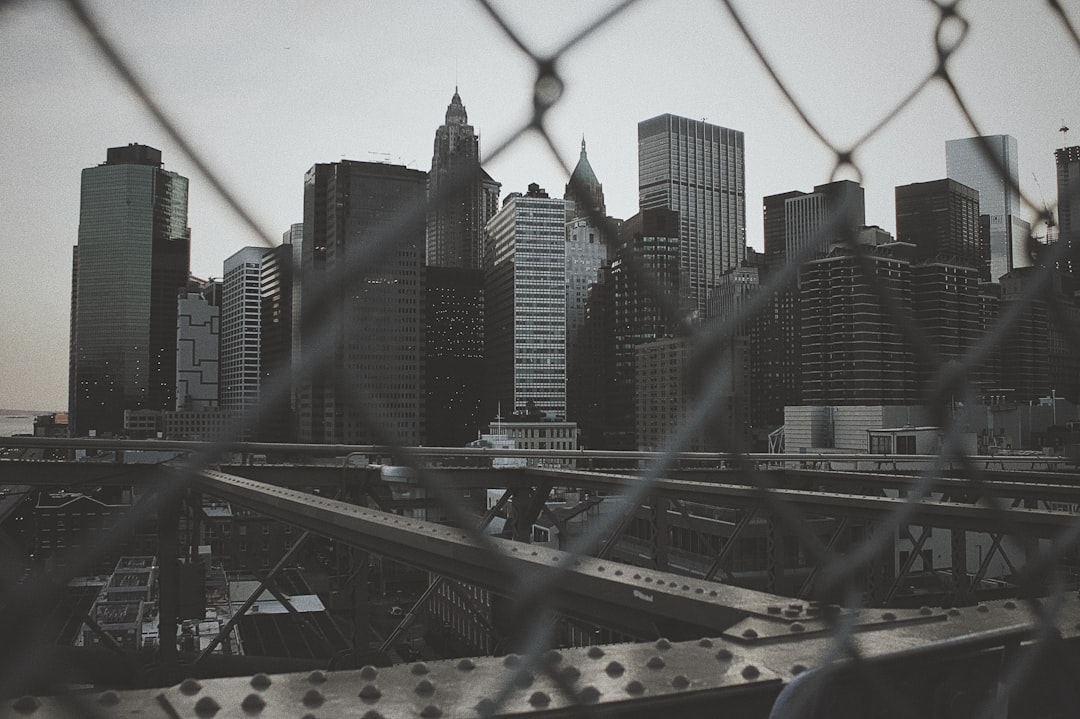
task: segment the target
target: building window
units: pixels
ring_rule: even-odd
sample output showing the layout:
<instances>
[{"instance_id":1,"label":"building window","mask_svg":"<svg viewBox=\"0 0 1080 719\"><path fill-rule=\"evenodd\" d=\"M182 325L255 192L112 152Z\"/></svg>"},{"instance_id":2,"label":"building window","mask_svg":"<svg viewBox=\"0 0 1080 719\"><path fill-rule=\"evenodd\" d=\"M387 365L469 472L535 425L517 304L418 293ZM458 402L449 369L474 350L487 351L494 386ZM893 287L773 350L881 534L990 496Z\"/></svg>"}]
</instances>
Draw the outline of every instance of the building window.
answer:
<instances>
[{"instance_id":1,"label":"building window","mask_svg":"<svg viewBox=\"0 0 1080 719\"><path fill-rule=\"evenodd\" d=\"M916 439L914 435L896 436L896 453L901 454L912 455L916 453Z\"/></svg>"},{"instance_id":2,"label":"building window","mask_svg":"<svg viewBox=\"0 0 1080 719\"><path fill-rule=\"evenodd\" d=\"M887 435L871 435L869 441L869 452L872 454L890 454L892 451L892 437Z\"/></svg>"}]
</instances>

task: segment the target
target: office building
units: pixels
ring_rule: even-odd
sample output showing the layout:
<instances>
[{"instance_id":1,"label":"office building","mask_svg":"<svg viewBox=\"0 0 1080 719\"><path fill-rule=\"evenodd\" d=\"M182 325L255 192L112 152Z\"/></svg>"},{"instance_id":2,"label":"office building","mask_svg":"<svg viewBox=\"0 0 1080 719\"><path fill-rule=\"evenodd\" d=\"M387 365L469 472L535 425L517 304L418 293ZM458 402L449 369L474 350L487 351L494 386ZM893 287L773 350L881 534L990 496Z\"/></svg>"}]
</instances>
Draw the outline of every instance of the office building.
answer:
<instances>
[{"instance_id":1,"label":"office building","mask_svg":"<svg viewBox=\"0 0 1080 719\"><path fill-rule=\"evenodd\" d=\"M980 215L988 217L989 279L997 283L1000 277L1013 269L1030 266L1032 262L1028 248L1029 226L1017 215L1021 210L1019 195L1017 149L1016 139L1008 135L994 135L946 141L946 157L947 177L973 189L978 193Z\"/></svg>"},{"instance_id":2,"label":"office building","mask_svg":"<svg viewBox=\"0 0 1080 719\"><path fill-rule=\"evenodd\" d=\"M466 110L456 89L446 113L444 124L436 130L431 168L428 183L428 197L433 206L428 209L426 232L426 262L431 266L481 270L483 261L483 229L486 223L497 211L501 184L493 180L480 166L480 138L468 121Z\"/></svg>"},{"instance_id":3,"label":"office building","mask_svg":"<svg viewBox=\"0 0 1080 719\"><path fill-rule=\"evenodd\" d=\"M1075 276L1080 272L1080 145L1057 149L1055 153L1057 184L1057 229L1059 241L1067 242L1063 257L1057 264L1059 269Z\"/></svg>"},{"instance_id":4,"label":"office building","mask_svg":"<svg viewBox=\"0 0 1080 719\"><path fill-rule=\"evenodd\" d=\"M303 248L301 273L302 297L301 342L304 355L311 359L301 367L304 374L298 401L298 439L303 442L367 444L394 440L406 445L420 445L424 436L424 279L425 225L422 209L426 200L427 173L395 165L346 160L313 166L305 176Z\"/></svg>"},{"instance_id":5,"label":"office building","mask_svg":"<svg viewBox=\"0 0 1080 719\"><path fill-rule=\"evenodd\" d=\"M190 278L186 292L182 293L178 299L177 349L176 356L177 377L175 410L191 410L217 407L219 398L220 308L220 281L207 281Z\"/></svg>"},{"instance_id":6,"label":"office building","mask_svg":"<svg viewBox=\"0 0 1080 719\"><path fill-rule=\"evenodd\" d=\"M255 410L259 402L261 371L261 330L262 326L261 265L267 249L263 247L245 247L225 260L222 288L221 323L221 362L220 407L239 416L248 416Z\"/></svg>"},{"instance_id":7,"label":"office building","mask_svg":"<svg viewBox=\"0 0 1080 719\"><path fill-rule=\"evenodd\" d=\"M188 179L163 169L160 150L133 144L108 149L105 163L82 171L79 234L73 262L69 394L73 436L122 432L124 410L171 410L176 406L178 298L189 277L190 231L187 225Z\"/></svg>"},{"instance_id":8,"label":"office building","mask_svg":"<svg viewBox=\"0 0 1080 719\"><path fill-rule=\"evenodd\" d=\"M896 229L896 241L913 245L915 249L914 259L940 259L957 262L979 269L984 280L990 281L992 258L990 250L980 239L980 196L977 191L952 178L895 187ZM993 230L991 226L990 233L992 242Z\"/></svg>"},{"instance_id":9,"label":"office building","mask_svg":"<svg viewBox=\"0 0 1080 719\"><path fill-rule=\"evenodd\" d=\"M427 436L424 444L428 446L463 446L476 438L485 418L480 414L484 383L484 274L482 270L458 268L428 267L426 271L426 418Z\"/></svg>"},{"instance_id":10,"label":"office building","mask_svg":"<svg viewBox=\"0 0 1080 719\"><path fill-rule=\"evenodd\" d=\"M294 248L286 243L265 252L259 269L260 311L260 412L258 437L263 441L291 441L294 437L294 414L292 408L292 389L291 371L293 320L294 305L292 300Z\"/></svg>"},{"instance_id":11,"label":"office building","mask_svg":"<svg viewBox=\"0 0 1080 719\"><path fill-rule=\"evenodd\" d=\"M487 224L488 246L485 286L486 315L485 352L487 387L485 414L539 413L550 419L566 419L566 323L565 202L551 197L536 184L531 183L526 194L510 193L500 210Z\"/></svg>"},{"instance_id":12,"label":"office building","mask_svg":"<svg viewBox=\"0 0 1080 719\"><path fill-rule=\"evenodd\" d=\"M566 202L567 222L576 219L582 219L591 218L596 226L606 215L606 205L602 185L599 181L588 159L586 149L586 142L583 136L579 159L565 188L564 198Z\"/></svg>"},{"instance_id":13,"label":"office building","mask_svg":"<svg viewBox=\"0 0 1080 719\"><path fill-rule=\"evenodd\" d=\"M723 272L739 265L745 257L746 243L744 141L742 132L691 119L666 114L638 123L639 205L641 210L663 207L678 212L680 224L680 296L685 309L702 319L707 315L708 297Z\"/></svg>"}]
</instances>

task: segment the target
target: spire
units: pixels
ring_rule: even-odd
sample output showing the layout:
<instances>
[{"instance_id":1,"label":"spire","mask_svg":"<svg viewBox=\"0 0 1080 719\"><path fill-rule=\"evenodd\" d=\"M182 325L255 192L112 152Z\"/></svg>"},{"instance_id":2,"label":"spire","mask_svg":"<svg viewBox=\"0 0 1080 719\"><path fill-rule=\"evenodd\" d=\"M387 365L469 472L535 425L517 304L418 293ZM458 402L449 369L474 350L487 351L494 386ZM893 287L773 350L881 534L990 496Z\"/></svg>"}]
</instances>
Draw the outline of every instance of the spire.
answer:
<instances>
[{"instance_id":1,"label":"spire","mask_svg":"<svg viewBox=\"0 0 1080 719\"><path fill-rule=\"evenodd\" d=\"M459 94L457 85L455 85L455 90L450 103L447 109L446 118L446 124L467 124L467 116L466 111Z\"/></svg>"},{"instance_id":2,"label":"spire","mask_svg":"<svg viewBox=\"0 0 1080 719\"><path fill-rule=\"evenodd\" d=\"M574 201L579 208L572 211L575 217L585 216L586 211L593 211L602 215L606 214L602 185L597 178L587 156L585 134L582 137L580 158L571 175L570 181L566 186L565 199Z\"/></svg>"}]
</instances>

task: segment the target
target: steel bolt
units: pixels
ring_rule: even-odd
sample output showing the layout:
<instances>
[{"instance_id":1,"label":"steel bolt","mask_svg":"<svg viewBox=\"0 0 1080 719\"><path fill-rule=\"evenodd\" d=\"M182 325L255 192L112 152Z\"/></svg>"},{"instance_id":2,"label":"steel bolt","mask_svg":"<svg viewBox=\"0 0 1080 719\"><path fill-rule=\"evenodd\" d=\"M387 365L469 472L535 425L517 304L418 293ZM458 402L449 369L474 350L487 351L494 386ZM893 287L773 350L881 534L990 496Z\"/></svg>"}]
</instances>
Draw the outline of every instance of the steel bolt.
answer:
<instances>
[{"instance_id":1,"label":"steel bolt","mask_svg":"<svg viewBox=\"0 0 1080 719\"><path fill-rule=\"evenodd\" d=\"M415 693L416 693L422 696L429 696L435 692L435 686L429 679L424 679L415 686Z\"/></svg>"},{"instance_id":2,"label":"steel bolt","mask_svg":"<svg viewBox=\"0 0 1080 719\"><path fill-rule=\"evenodd\" d=\"M516 654L509 654L504 657L503 665L507 667L514 667L520 664L520 657Z\"/></svg>"},{"instance_id":3,"label":"steel bolt","mask_svg":"<svg viewBox=\"0 0 1080 719\"><path fill-rule=\"evenodd\" d=\"M589 704L598 702L601 693L595 686L587 686L580 692L579 697L583 703Z\"/></svg>"},{"instance_id":4,"label":"steel bolt","mask_svg":"<svg viewBox=\"0 0 1080 719\"><path fill-rule=\"evenodd\" d=\"M526 688L532 685L534 679L532 673L522 670L517 673L514 678L514 684L519 688Z\"/></svg>"},{"instance_id":5,"label":"steel bolt","mask_svg":"<svg viewBox=\"0 0 1080 719\"><path fill-rule=\"evenodd\" d=\"M308 675L307 679L308 683L317 684L325 683L327 679L325 672L318 670L314 670Z\"/></svg>"},{"instance_id":6,"label":"steel bolt","mask_svg":"<svg viewBox=\"0 0 1080 719\"><path fill-rule=\"evenodd\" d=\"M796 664L791 667L791 673L796 676L806 671L807 667L801 664Z\"/></svg>"},{"instance_id":7,"label":"steel bolt","mask_svg":"<svg viewBox=\"0 0 1080 719\"><path fill-rule=\"evenodd\" d=\"M37 698L33 696L26 695L19 698L13 705L13 709L20 714L30 714L36 711L36 709L40 707L40 703Z\"/></svg>"},{"instance_id":8,"label":"steel bolt","mask_svg":"<svg viewBox=\"0 0 1080 719\"><path fill-rule=\"evenodd\" d=\"M442 716L442 711L437 705L429 704L421 711L420 716L424 719L437 719Z\"/></svg>"},{"instance_id":9,"label":"steel bolt","mask_svg":"<svg viewBox=\"0 0 1080 719\"><path fill-rule=\"evenodd\" d=\"M425 664L421 662L418 662L411 667L411 673L415 675L425 675L430 671Z\"/></svg>"},{"instance_id":10,"label":"steel bolt","mask_svg":"<svg viewBox=\"0 0 1080 719\"><path fill-rule=\"evenodd\" d=\"M368 711L363 715L361 719L384 719L383 715L379 712L373 709ZM314 719L314 717L311 718Z\"/></svg>"},{"instance_id":11,"label":"steel bolt","mask_svg":"<svg viewBox=\"0 0 1080 719\"><path fill-rule=\"evenodd\" d=\"M594 659L598 659L603 657L605 653L603 649L599 646L594 645L589 647L587 654L588 657Z\"/></svg>"},{"instance_id":12,"label":"steel bolt","mask_svg":"<svg viewBox=\"0 0 1080 719\"><path fill-rule=\"evenodd\" d=\"M581 672L576 667L568 666L559 672L560 677L569 682L575 682L580 678Z\"/></svg>"},{"instance_id":13,"label":"steel bolt","mask_svg":"<svg viewBox=\"0 0 1080 719\"><path fill-rule=\"evenodd\" d=\"M1004 602L1003 606L1007 609L1015 609L1017 608L1017 604L1013 601L1009 600L1009 601Z\"/></svg>"},{"instance_id":14,"label":"steel bolt","mask_svg":"<svg viewBox=\"0 0 1080 719\"><path fill-rule=\"evenodd\" d=\"M704 648L712 648L713 644L712 640L707 638L703 638L698 641L697 646Z\"/></svg>"},{"instance_id":15,"label":"steel bolt","mask_svg":"<svg viewBox=\"0 0 1080 719\"><path fill-rule=\"evenodd\" d=\"M986 604L981 604L976 607L976 611L983 613L985 613L989 612L989 608Z\"/></svg>"},{"instance_id":16,"label":"steel bolt","mask_svg":"<svg viewBox=\"0 0 1080 719\"><path fill-rule=\"evenodd\" d=\"M950 608L950 609L946 611L949 616L959 616L961 615L961 611L957 608Z\"/></svg>"},{"instance_id":17,"label":"steel bolt","mask_svg":"<svg viewBox=\"0 0 1080 719\"><path fill-rule=\"evenodd\" d=\"M752 628L746 628L742 633L742 637L749 639L754 639L758 637L758 633Z\"/></svg>"},{"instance_id":18,"label":"steel bolt","mask_svg":"<svg viewBox=\"0 0 1080 719\"><path fill-rule=\"evenodd\" d=\"M189 696L196 694L201 690L202 686L195 678L189 678L182 681L179 688L182 694Z\"/></svg>"},{"instance_id":19,"label":"steel bolt","mask_svg":"<svg viewBox=\"0 0 1080 719\"><path fill-rule=\"evenodd\" d=\"M197 701L194 708L196 715L200 717L213 717L220 709L220 705L212 698L208 696L204 696Z\"/></svg>"},{"instance_id":20,"label":"steel bolt","mask_svg":"<svg viewBox=\"0 0 1080 719\"><path fill-rule=\"evenodd\" d=\"M120 702L120 698L117 692L109 690L103 693L99 696L98 701L102 706L115 706Z\"/></svg>"},{"instance_id":21,"label":"steel bolt","mask_svg":"<svg viewBox=\"0 0 1080 719\"><path fill-rule=\"evenodd\" d=\"M324 698L322 694L319 690L312 688L306 692L302 700L304 705L310 708L316 708L322 705L324 701Z\"/></svg>"},{"instance_id":22,"label":"steel bolt","mask_svg":"<svg viewBox=\"0 0 1080 719\"><path fill-rule=\"evenodd\" d=\"M614 677L621 676L624 672L624 668L622 664L616 661L611 661L604 670L609 676Z\"/></svg>"},{"instance_id":23,"label":"steel bolt","mask_svg":"<svg viewBox=\"0 0 1080 719\"><path fill-rule=\"evenodd\" d=\"M678 689L682 689L688 687L690 684L690 680L684 675L681 674L674 677L672 681L672 686Z\"/></svg>"},{"instance_id":24,"label":"steel bolt","mask_svg":"<svg viewBox=\"0 0 1080 719\"><path fill-rule=\"evenodd\" d=\"M886 621L892 621L897 619L896 614L892 612L886 612L881 615L882 619Z\"/></svg>"},{"instance_id":25,"label":"steel bolt","mask_svg":"<svg viewBox=\"0 0 1080 719\"><path fill-rule=\"evenodd\" d=\"M550 665L555 665L563 661L563 656L558 650L552 649L545 653L544 658L545 662Z\"/></svg>"},{"instance_id":26,"label":"steel bolt","mask_svg":"<svg viewBox=\"0 0 1080 719\"><path fill-rule=\"evenodd\" d=\"M538 691L532 694L529 699L529 704L535 707L546 707L550 702L550 698L546 693Z\"/></svg>"},{"instance_id":27,"label":"steel bolt","mask_svg":"<svg viewBox=\"0 0 1080 719\"><path fill-rule=\"evenodd\" d=\"M728 662L733 659L733 655L731 651L725 648L719 650L715 656L718 661Z\"/></svg>"},{"instance_id":28,"label":"steel bolt","mask_svg":"<svg viewBox=\"0 0 1080 719\"><path fill-rule=\"evenodd\" d=\"M659 669L664 667L665 663L663 659L659 656L652 656L648 661L646 666L651 669Z\"/></svg>"},{"instance_id":29,"label":"steel bolt","mask_svg":"<svg viewBox=\"0 0 1080 719\"><path fill-rule=\"evenodd\" d=\"M806 626L799 622L793 622L789 628L792 633L800 633L806 631Z\"/></svg>"},{"instance_id":30,"label":"steel bolt","mask_svg":"<svg viewBox=\"0 0 1080 719\"><path fill-rule=\"evenodd\" d=\"M258 673L253 676L249 683L254 688L261 690L268 688L272 683L270 677L264 673Z\"/></svg>"},{"instance_id":31,"label":"steel bolt","mask_svg":"<svg viewBox=\"0 0 1080 719\"><path fill-rule=\"evenodd\" d=\"M359 675L361 679L368 681L374 680L378 675L378 671L373 665L366 665L360 669Z\"/></svg>"},{"instance_id":32,"label":"steel bolt","mask_svg":"<svg viewBox=\"0 0 1080 719\"><path fill-rule=\"evenodd\" d=\"M493 715L496 710L496 705L490 698L483 698L474 706L480 717L488 717Z\"/></svg>"},{"instance_id":33,"label":"steel bolt","mask_svg":"<svg viewBox=\"0 0 1080 719\"><path fill-rule=\"evenodd\" d=\"M633 680L626 685L626 689L627 693L634 695L638 695L644 693L645 689L644 685L639 680Z\"/></svg>"},{"instance_id":34,"label":"steel bolt","mask_svg":"<svg viewBox=\"0 0 1080 719\"><path fill-rule=\"evenodd\" d=\"M471 660L466 658L459 661L456 666L459 671L470 671L476 668L476 664Z\"/></svg>"},{"instance_id":35,"label":"steel bolt","mask_svg":"<svg viewBox=\"0 0 1080 719\"><path fill-rule=\"evenodd\" d=\"M242 709L246 712L253 713L258 713L265 707L266 703L260 695L256 693L249 693L244 699L241 704Z\"/></svg>"},{"instance_id":36,"label":"steel bolt","mask_svg":"<svg viewBox=\"0 0 1080 719\"><path fill-rule=\"evenodd\" d=\"M746 679L754 679L760 676L760 671L753 665L747 665L741 672L742 677Z\"/></svg>"},{"instance_id":37,"label":"steel bolt","mask_svg":"<svg viewBox=\"0 0 1080 719\"><path fill-rule=\"evenodd\" d=\"M377 701L381 696L381 692L375 684L367 684L361 690L358 696L367 701Z\"/></svg>"},{"instance_id":38,"label":"steel bolt","mask_svg":"<svg viewBox=\"0 0 1080 719\"><path fill-rule=\"evenodd\" d=\"M659 638L655 643L655 647L660 650L667 650L671 648L671 642L665 638Z\"/></svg>"},{"instance_id":39,"label":"steel bolt","mask_svg":"<svg viewBox=\"0 0 1080 719\"><path fill-rule=\"evenodd\" d=\"M933 614L933 610L927 606L923 606L918 609L921 616L929 616Z\"/></svg>"}]
</instances>

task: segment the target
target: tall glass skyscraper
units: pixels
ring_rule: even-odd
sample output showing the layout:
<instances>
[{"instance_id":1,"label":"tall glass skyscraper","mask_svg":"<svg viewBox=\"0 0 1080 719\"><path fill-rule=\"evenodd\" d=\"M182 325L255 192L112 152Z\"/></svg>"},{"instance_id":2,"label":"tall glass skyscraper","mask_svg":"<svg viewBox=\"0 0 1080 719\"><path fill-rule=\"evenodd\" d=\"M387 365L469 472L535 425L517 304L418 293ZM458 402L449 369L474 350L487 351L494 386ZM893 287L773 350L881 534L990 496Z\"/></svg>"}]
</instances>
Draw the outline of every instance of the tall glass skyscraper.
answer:
<instances>
[{"instance_id":1,"label":"tall glass skyscraper","mask_svg":"<svg viewBox=\"0 0 1080 719\"><path fill-rule=\"evenodd\" d=\"M988 217L989 233L990 281L997 283L1001 276L1015 268L1031 266L1032 262L1027 247L1027 236L1031 230L1029 224L1015 215L1021 208L1018 191L1018 153L1016 139L1008 134L966 138L946 141L947 177L979 191L979 215Z\"/></svg>"},{"instance_id":2,"label":"tall glass skyscraper","mask_svg":"<svg viewBox=\"0 0 1080 719\"><path fill-rule=\"evenodd\" d=\"M742 132L686 118L666 114L638 123L639 181L639 203L641 211L662 207L678 212L680 224L680 295L688 310L696 311L701 318L707 317L709 295L718 284L720 275L741 263L746 257L744 139Z\"/></svg>"},{"instance_id":3,"label":"tall glass skyscraper","mask_svg":"<svg viewBox=\"0 0 1080 719\"><path fill-rule=\"evenodd\" d=\"M82 171L78 243L74 251L69 386L69 406L74 436L122 432L124 409L172 410L175 406L178 296L189 278L190 231L187 225L188 179L162 168L161 151L144 145L108 148L106 163Z\"/></svg>"}]
</instances>

